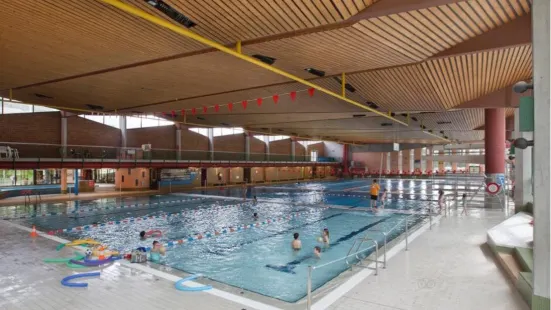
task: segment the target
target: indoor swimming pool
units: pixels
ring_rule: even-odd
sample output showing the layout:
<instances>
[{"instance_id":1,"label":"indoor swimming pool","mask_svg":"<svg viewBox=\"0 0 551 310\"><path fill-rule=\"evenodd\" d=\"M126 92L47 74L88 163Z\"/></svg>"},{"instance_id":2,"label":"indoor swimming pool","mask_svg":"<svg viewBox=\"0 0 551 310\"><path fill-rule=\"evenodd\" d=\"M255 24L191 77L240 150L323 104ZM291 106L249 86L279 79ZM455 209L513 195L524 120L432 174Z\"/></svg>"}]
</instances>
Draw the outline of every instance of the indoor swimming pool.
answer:
<instances>
[{"instance_id":1,"label":"indoor swimming pool","mask_svg":"<svg viewBox=\"0 0 551 310\"><path fill-rule=\"evenodd\" d=\"M160 230L164 235L156 239L169 249L159 263L189 273L199 273L214 281L288 302L296 302L306 295L307 266L323 264L346 256L356 239L367 236L383 244L383 233L389 233L389 241L404 233L406 216L411 228L426 219L426 215L421 212L412 215L392 211L397 210L425 211L431 201L393 199L380 212L366 212L367 201L348 193L346 189L367 186L367 180L343 182L327 182L263 187L257 203L227 194L232 193L238 194L242 188L224 189L221 197L214 197L214 191L207 196L185 193L116 199L104 199L59 203L44 203L37 206L26 207L22 206L3 208L1 216L27 226L36 225L39 230L71 239L92 238L124 253L139 247L150 247L153 239L144 241L139 238L139 231ZM319 288L350 268L343 260L325 267L319 272L314 273L312 280L313 289ZM405 189L424 186L421 182L407 182L403 184L388 183L388 187ZM293 251L290 246L294 232L300 233L302 251ZM324 228L330 231L330 246L325 246L318 240ZM367 249L361 256L366 256L375 250L370 243L365 243L361 249ZM321 246L323 250L320 259L313 257L314 246ZM330 202L352 207L345 210L328 207ZM344 196L328 196L327 188L341 192ZM304 188L304 191L287 190L293 187ZM260 187L248 190L255 193Z\"/></svg>"}]
</instances>

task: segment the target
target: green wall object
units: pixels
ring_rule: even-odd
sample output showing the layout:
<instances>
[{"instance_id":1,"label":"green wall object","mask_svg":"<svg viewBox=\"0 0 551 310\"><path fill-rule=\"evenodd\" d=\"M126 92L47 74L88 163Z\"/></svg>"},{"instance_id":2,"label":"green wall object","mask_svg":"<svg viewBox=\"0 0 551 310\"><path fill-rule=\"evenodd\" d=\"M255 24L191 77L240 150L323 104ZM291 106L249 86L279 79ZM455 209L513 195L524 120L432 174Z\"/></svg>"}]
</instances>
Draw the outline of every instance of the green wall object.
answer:
<instances>
[{"instance_id":1,"label":"green wall object","mask_svg":"<svg viewBox=\"0 0 551 310\"><path fill-rule=\"evenodd\" d=\"M522 132L530 132L534 131L534 98L531 96L520 97L519 114L519 130Z\"/></svg>"}]
</instances>

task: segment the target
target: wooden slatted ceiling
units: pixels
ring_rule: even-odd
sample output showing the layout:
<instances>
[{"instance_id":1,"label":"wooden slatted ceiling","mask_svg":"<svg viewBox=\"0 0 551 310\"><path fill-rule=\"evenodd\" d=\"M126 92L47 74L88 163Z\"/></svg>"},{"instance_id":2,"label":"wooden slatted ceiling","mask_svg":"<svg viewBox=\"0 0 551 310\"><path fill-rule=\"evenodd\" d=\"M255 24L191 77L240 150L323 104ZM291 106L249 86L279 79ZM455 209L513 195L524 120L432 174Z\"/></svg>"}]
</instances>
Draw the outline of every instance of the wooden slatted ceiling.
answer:
<instances>
[{"instance_id":1,"label":"wooden slatted ceiling","mask_svg":"<svg viewBox=\"0 0 551 310\"><path fill-rule=\"evenodd\" d=\"M392 15L362 21L352 26L381 43L410 58L420 61L451 47L499 26L529 12L528 0L473 0Z\"/></svg>"},{"instance_id":2,"label":"wooden slatted ceiling","mask_svg":"<svg viewBox=\"0 0 551 310\"><path fill-rule=\"evenodd\" d=\"M164 0L169 4L198 24L192 30L197 33L208 38L224 44L276 35L279 34L332 24L342 21L373 4L377 0L272 0L268 1L262 0L220 0L200 1L178 0ZM165 17L142 0L124 0L154 15Z\"/></svg>"},{"instance_id":3,"label":"wooden slatted ceiling","mask_svg":"<svg viewBox=\"0 0 551 310\"><path fill-rule=\"evenodd\" d=\"M392 48L382 44L377 40L357 30L353 27L328 31L315 33L251 45L244 47L244 52L250 55L257 54L268 55L277 59L275 66L304 78L315 77L303 69L312 67L325 71L327 75L339 74L339 73L393 66L411 63L417 60L403 55Z\"/></svg>"},{"instance_id":4,"label":"wooden slatted ceiling","mask_svg":"<svg viewBox=\"0 0 551 310\"><path fill-rule=\"evenodd\" d=\"M191 97L209 94L214 91L223 92L250 87L260 86L265 83L274 84L286 82L287 79L254 65L246 63L229 55L221 53L208 53L185 58L91 76L14 91L15 98L28 102L38 103L34 93L44 94L55 98L44 102L63 106L85 108L85 104L103 105L108 110L141 105L166 100L174 100L179 97Z\"/></svg>"},{"instance_id":5,"label":"wooden slatted ceiling","mask_svg":"<svg viewBox=\"0 0 551 310\"><path fill-rule=\"evenodd\" d=\"M484 138L484 131L478 130L475 130L471 131L453 131L446 133L450 138L454 140L458 140L462 142L473 141L482 141Z\"/></svg>"},{"instance_id":6,"label":"wooden slatted ceiling","mask_svg":"<svg viewBox=\"0 0 551 310\"><path fill-rule=\"evenodd\" d=\"M2 8L0 12L0 56L3 60L0 69L0 89L6 89L94 71L158 58L176 54L194 51L205 48L201 44L156 26L145 24L143 20L122 12L99 1L85 1L25 0L23 1L2 1Z\"/></svg>"},{"instance_id":7,"label":"wooden slatted ceiling","mask_svg":"<svg viewBox=\"0 0 551 310\"><path fill-rule=\"evenodd\" d=\"M512 84L518 81L530 78L532 74L532 64L531 45L525 45L512 48L502 49L432 60L419 64L366 72L350 75L347 80L356 87L363 97L378 104L384 109L414 111L436 111L453 108L464 102L472 100Z\"/></svg>"},{"instance_id":8,"label":"wooden slatted ceiling","mask_svg":"<svg viewBox=\"0 0 551 310\"><path fill-rule=\"evenodd\" d=\"M447 109L453 108L461 103L469 101L498 90L506 86L531 77L532 73L532 45L524 45L507 49L503 49L434 60L422 64L423 68L429 77L430 81L442 104Z\"/></svg>"},{"instance_id":9,"label":"wooden slatted ceiling","mask_svg":"<svg viewBox=\"0 0 551 310\"><path fill-rule=\"evenodd\" d=\"M428 128L447 131L458 131L473 130L484 124L484 109L476 109L465 109L451 112L422 114L416 115L420 122ZM507 117L514 115L515 108L507 108L505 113ZM451 122L451 124L438 124L438 122Z\"/></svg>"}]
</instances>

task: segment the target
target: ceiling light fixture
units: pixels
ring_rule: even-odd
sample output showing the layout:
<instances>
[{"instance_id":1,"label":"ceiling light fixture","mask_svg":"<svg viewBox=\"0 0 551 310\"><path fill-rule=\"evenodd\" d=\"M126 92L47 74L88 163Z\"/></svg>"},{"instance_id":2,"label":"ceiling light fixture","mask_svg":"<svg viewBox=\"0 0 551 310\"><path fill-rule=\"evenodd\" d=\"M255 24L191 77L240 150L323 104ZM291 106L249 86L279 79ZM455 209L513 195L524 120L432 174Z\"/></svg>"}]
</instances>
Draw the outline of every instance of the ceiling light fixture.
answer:
<instances>
[{"instance_id":1,"label":"ceiling light fixture","mask_svg":"<svg viewBox=\"0 0 551 310\"><path fill-rule=\"evenodd\" d=\"M147 3L163 13L173 20L187 28L191 28L198 25L190 19L173 8L162 0L145 0Z\"/></svg>"},{"instance_id":2,"label":"ceiling light fixture","mask_svg":"<svg viewBox=\"0 0 551 310\"><path fill-rule=\"evenodd\" d=\"M320 70L318 70L314 68L305 68L305 72L306 71L314 75L319 77L323 77L325 76L325 72Z\"/></svg>"},{"instance_id":3,"label":"ceiling light fixture","mask_svg":"<svg viewBox=\"0 0 551 310\"><path fill-rule=\"evenodd\" d=\"M252 57L257 59L264 63L268 64L269 65L273 65L275 63L276 59L272 57L267 56L258 54L253 54Z\"/></svg>"},{"instance_id":4,"label":"ceiling light fixture","mask_svg":"<svg viewBox=\"0 0 551 310\"><path fill-rule=\"evenodd\" d=\"M367 104L367 106L373 109L378 109L379 107L376 103L368 101Z\"/></svg>"},{"instance_id":5,"label":"ceiling light fixture","mask_svg":"<svg viewBox=\"0 0 551 310\"><path fill-rule=\"evenodd\" d=\"M345 89L353 93L357 90L351 85L352 84L347 83L345 83ZM333 78L339 83L340 86L342 84L342 80L340 78L336 77Z\"/></svg>"}]
</instances>

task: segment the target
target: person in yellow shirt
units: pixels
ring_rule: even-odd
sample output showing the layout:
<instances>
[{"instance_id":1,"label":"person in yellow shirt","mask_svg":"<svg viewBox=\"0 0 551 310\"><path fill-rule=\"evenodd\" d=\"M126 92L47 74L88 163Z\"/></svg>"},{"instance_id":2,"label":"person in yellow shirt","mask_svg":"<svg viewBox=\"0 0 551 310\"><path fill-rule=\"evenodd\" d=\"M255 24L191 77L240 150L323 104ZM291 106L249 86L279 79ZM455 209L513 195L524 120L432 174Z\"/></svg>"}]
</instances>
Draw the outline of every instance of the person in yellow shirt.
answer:
<instances>
[{"instance_id":1,"label":"person in yellow shirt","mask_svg":"<svg viewBox=\"0 0 551 310\"><path fill-rule=\"evenodd\" d=\"M379 184L378 184L376 179L374 179L371 186L370 190L371 200L371 206L372 210L378 209L377 208L377 204L380 188Z\"/></svg>"}]
</instances>

